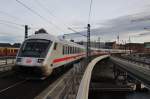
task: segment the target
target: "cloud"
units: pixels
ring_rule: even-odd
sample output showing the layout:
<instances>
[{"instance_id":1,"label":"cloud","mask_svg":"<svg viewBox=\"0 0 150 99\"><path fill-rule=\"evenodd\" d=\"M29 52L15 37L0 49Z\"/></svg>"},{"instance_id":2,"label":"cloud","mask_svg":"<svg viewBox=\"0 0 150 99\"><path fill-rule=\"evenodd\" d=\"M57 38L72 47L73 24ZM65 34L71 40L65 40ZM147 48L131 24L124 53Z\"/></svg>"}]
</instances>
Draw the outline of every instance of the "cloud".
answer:
<instances>
[{"instance_id":1,"label":"cloud","mask_svg":"<svg viewBox=\"0 0 150 99\"><path fill-rule=\"evenodd\" d=\"M100 23L96 24L100 26L100 27L93 29L91 29L91 35L94 36L100 36L102 35L108 37L113 37L111 38L109 39L113 39L119 34L121 36L126 36L126 37L130 35L134 35L138 33L139 32L143 33L141 32L147 31L143 29L146 27L146 28L149 27L150 29L150 13L144 12L140 12L142 13L139 13L123 16L113 19L106 21L102 23ZM67 36L70 37L74 37L74 38L82 36L80 35L81 33L82 35L86 35L86 29L85 31L81 31L80 34L79 34L80 33L73 33ZM148 35L148 33L140 34L140 36L147 35Z\"/></svg>"},{"instance_id":2,"label":"cloud","mask_svg":"<svg viewBox=\"0 0 150 99\"><path fill-rule=\"evenodd\" d=\"M0 42L7 43L18 43L19 41L19 44L22 40L23 39L22 36L14 36L16 35L12 36L12 34L10 37L10 34L4 34L6 35L2 34L4 35L0 35Z\"/></svg>"}]
</instances>

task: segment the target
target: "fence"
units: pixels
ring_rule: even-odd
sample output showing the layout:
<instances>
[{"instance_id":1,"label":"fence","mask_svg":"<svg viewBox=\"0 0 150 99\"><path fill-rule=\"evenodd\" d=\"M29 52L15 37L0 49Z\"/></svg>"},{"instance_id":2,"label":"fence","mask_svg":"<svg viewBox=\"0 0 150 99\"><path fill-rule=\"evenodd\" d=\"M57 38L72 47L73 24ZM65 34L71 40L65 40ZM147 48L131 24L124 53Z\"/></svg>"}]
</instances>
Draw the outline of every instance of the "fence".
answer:
<instances>
[{"instance_id":1,"label":"fence","mask_svg":"<svg viewBox=\"0 0 150 99\"><path fill-rule=\"evenodd\" d=\"M15 57L0 57L0 72L4 72L10 70L11 70L12 67L15 62Z\"/></svg>"}]
</instances>

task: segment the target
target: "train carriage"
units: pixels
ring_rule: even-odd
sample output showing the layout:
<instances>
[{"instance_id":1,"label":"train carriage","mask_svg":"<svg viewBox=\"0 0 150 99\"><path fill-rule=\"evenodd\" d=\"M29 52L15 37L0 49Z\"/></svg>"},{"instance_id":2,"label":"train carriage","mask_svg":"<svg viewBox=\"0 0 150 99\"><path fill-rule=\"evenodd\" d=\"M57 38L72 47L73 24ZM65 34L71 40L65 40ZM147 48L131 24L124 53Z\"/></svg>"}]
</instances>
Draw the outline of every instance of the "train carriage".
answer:
<instances>
[{"instance_id":1,"label":"train carriage","mask_svg":"<svg viewBox=\"0 0 150 99\"><path fill-rule=\"evenodd\" d=\"M29 73L37 72L37 74L45 77L49 76L55 68L58 68L64 65L77 60L85 56L85 48L82 46L75 43L59 39L49 34L45 33L40 33L33 35L24 41L17 56L15 70L18 72L26 73L31 72Z\"/></svg>"},{"instance_id":2,"label":"train carriage","mask_svg":"<svg viewBox=\"0 0 150 99\"><path fill-rule=\"evenodd\" d=\"M67 64L74 62L84 57L86 57L86 52L85 47L82 46L73 42L70 42L63 39L59 39L45 32L36 32L36 34L28 37L23 43L21 46L21 47L16 59L16 64L14 68L16 72L24 73L34 74L39 77L46 77L50 75L56 69L62 67ZM98 50L91 49L95 54L99 54L98 53L94 52ZM94 55L93 53L92 55Z\"/></svg>"}]
</instances>

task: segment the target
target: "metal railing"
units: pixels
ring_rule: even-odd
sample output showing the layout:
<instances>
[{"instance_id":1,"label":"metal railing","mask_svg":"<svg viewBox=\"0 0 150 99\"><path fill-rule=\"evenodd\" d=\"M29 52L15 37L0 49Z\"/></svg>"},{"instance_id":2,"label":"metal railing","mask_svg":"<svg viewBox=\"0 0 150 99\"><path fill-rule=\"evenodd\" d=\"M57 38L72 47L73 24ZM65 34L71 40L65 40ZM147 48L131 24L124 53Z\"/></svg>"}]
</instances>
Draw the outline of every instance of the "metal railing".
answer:
<instances>
[{"instance_id":1,"label":"metal railing","mask_svg":"<svg viewBox=\"0 0 150 99\"><path fill-rule=\"evenodd\" d=\"M15 57L9 56L10 57L6 56L8 57L0 57L0 72L4 72L12 69L13 66L15 62Z\"/></svg>"},{"instance_id":2,"label":"metal railing","mask_svg":"<svg viewBox=\"0 0 150 99\"><path fill-rule=\"evenodd\" d=\"M110 58L113 63L114 64L115 64L122 69L128 73L128 75L129 75L134 78L140 82L144 83L149 89L150 87L150 69L148 69L138 64L136 64L132 62L121 58L116 57L112 56L114 57L110 57Z\"/></svg>"},{"instance_id":3,"label":"metal railing","mask_svg":"<svg viewBox=\"0 0 150 99\"><path fill-rule=\"evenodd\" d=\"M145 57L139 57L127 56L121 56L121 58L128 59L128 60L137 62L142 63L148 65L150 65L150 59Z\"/></svg>"},{"instance_id":4,"label":"metal railing","mask_svg":"<svg viewBox=\"0 0 150 99\"><path fill-rule=\"evenodd\" d=\"M139 66L143 67L147 69L150 69L150 59L142 57L138 57L128 56L121 56L118 58L121 58L133 63L136 64L141 65Z\"/></svg>"}]
</instances>

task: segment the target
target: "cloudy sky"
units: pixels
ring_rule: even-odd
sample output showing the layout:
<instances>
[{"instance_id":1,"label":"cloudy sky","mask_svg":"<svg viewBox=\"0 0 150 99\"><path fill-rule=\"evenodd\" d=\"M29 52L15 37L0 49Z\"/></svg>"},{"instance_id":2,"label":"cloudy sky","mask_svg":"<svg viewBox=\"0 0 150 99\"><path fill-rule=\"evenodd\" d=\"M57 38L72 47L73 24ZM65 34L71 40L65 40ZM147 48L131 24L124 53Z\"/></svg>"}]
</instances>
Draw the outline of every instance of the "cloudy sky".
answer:
<instances>
[{"instance_id":1,"label":"cloudy sky","mask_svg":"<svg viewBox=\"0 0 150 99\"><path fill-rule=\"evenodd\" d=\"M65 34L74 33L67 28L70 27L79 32L86 34L86 27L88 20L88 16L90 0L1 0L0 5L0 42L8 42L12 43L17 42L22 42L24 38L24 25L26 24L30 26L29 34L33 34L35 30L41 28L45 28L49 33L57 36ZM130 35L131 42L146 42L150 41L149 39L150 33L150 20L150 0L93 0L91 19L90 24L91 22L91 29L92 40L96 41L99 36L102 41L116 41L118 34L121 43L124 39L127 43ZM65 38L70 38L78 40L86 40L79 35L72 34Z\"/></svg>"}]
</instances>

